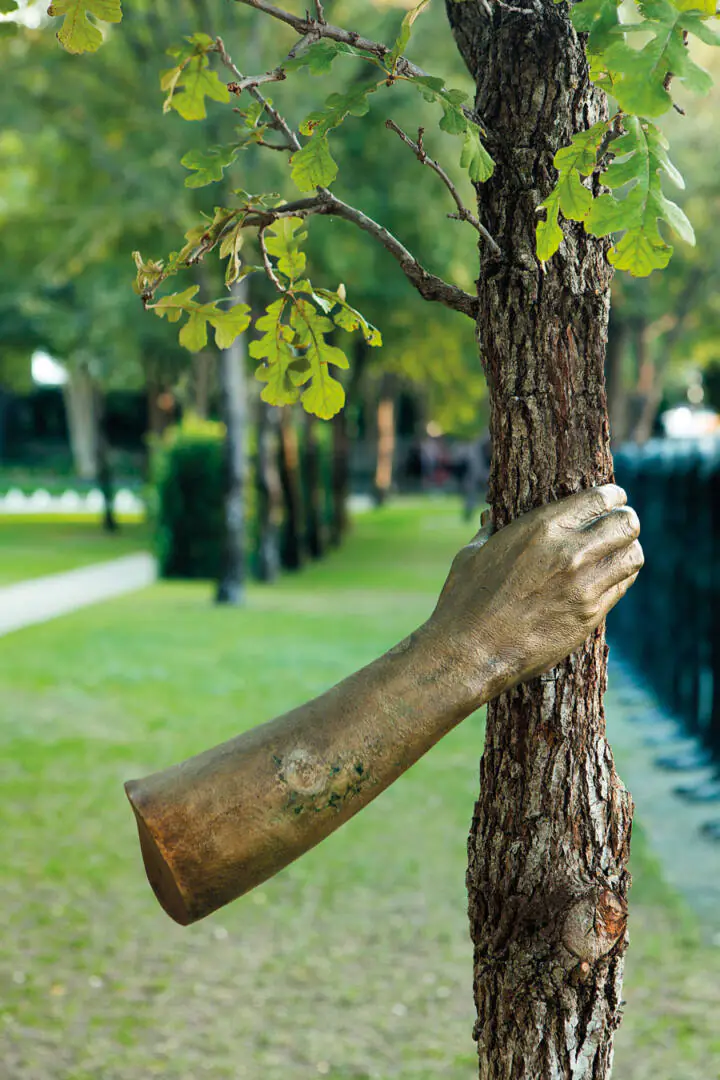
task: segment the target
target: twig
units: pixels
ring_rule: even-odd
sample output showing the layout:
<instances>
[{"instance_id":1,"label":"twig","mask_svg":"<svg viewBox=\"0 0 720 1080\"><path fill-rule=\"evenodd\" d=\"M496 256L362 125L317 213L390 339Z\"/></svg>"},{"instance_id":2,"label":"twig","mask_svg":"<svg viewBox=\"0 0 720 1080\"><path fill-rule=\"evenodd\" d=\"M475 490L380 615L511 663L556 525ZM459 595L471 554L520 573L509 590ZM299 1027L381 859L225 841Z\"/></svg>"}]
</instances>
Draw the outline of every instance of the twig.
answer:
<instances>
[{"instance_id":1,"label":"twig","mask_svg":"<svg viewBox=\"0 0 720 1080\"><path fill-rule=\"evenodd\" d=\"M390 47L380 42L365 38L355 31L349 31L325 22L320 17L310 18L308 14L303 18L286 11L264 0L236 0L262 12L290 26L303 36L310 34L318 38L327 38L371 54L383 62L391 52ZM394 70L396 74L411 78L428 74L402 56L397 61Z\"/></svg>"},{"instance_id":2,"label":"twig","mask_svg":"<svg viewBox=\"0 0 720 1080\"><path fill-rule=\"evenodd\" d=\"M267 251L264 239L265 230L268 228L268 224L264 224L258 230L258 241L261 253L263 265L268 277L275 287L281 294L287 291L280 282L270 261L269 255Z\"/></svg>"},{"instance_id":3,"label":"twig","mask_svg":"<svg viewBox=\"0 0 720 1080\"><path fill-rule=\"evenodd\" d=\"M245 90L250 90L265 83L284 81L287 75L281 67L274 71L255 76L247 76L239 80L227 84L227 89L232 93L239 95Z\"/></svg>"},{"instance_id":4,"label":"twig","mask_svg":"<svg viewBox=\"0 0 720 1080\"><path fill-rule=\"evenodd\" d=\"M326 19L325 19L323 3L319 0L314 0L317 21L322 24L326 24Z\"/></svg>"},{"instance_id":5,"label":"twig","mask_svg":"<svg viewBox=\"0 0 720 1080\"><path fill-rule=\"evenodd\" d=\"M458 208L458 213L447 216L470 223L485 240L495 254L501 254L500 247L474 214L464 206L460 195L452 181L443 168L429 156L423 145L422 138L425 130L421 127L418 131L418 142L413 141L393 120L388 119L385 126L396 133L400 138L413 152L421 164L426 165L438 175L449 191Z\"/></svg>"},{"instance_id":6,"label":"twig","mask_svg":"<svg viewBox=\"0 0 720 1080\"><path fill-rule=\"evenodd\" d=\"M248 91L253 98L261 104L271 120L270 126L280 131L286 136L290 148L294 153L302 148L298 137L281 115L265 98L255 85L248 86ZM236 66L229 55L221 38L216 37L216 50L225 66L235 75L238 82L242 82L245 78Z\"/></svg>"}]
</instances>

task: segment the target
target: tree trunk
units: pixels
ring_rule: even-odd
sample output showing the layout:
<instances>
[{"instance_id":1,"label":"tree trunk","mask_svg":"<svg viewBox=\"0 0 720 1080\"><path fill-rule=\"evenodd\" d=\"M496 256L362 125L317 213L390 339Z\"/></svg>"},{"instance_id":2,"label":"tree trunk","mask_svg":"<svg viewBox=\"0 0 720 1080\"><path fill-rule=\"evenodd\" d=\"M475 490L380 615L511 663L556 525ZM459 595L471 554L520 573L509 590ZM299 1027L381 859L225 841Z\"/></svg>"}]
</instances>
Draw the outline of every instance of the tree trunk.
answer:
<instances>
[{"instance_id":1,"label":"tree trunk","mask_svg":"<svg viewBox=\"0 0 720 1080\"><path fill-rule=\"evenodd\" d=\"M332 427L331 495L332 503L329 542L334 548L340 545L347 531L349 521L347 505L349 494L349 442L346 409L342 409L331 421Z\"/></svg>"},{"instance_id":2,"label":"tree trunk","mask_svg":"<svg viewBox=\"0 0 720 1080\"><path fill-rule=\"evenodd\" d=\"M91 405L91 415L94 419L94 439L96 448L97 470L97 481L103 496L103 529L107 532L117 532L119 527L114 510L114 482L111 463L109 441L107 436L104 394L98 387L94 387Z\"/></svg>"},{"instance_id":3,"label":"tree trunk","mask_svg":"<svg viewBox=\"0 0 720 1080\"><path fill-rule=\"evenodd\" d=\"M191 373L191 392L190 399L192 403L192 409L197 416L203 419L208 418L211 391L215 366L215 356L208 350L204 350L192 356Z\"/></svg>"},{"instance_id":4,"label":"tree trunk","mask_svg":"<svg viewBox=\"0 0 720 1080\"><path fill-rule=\"evenodd\" d=\"M386 501L392 486L395 445L395 405L393 393L393 378L384 374L381 384L380 397L377 407L376 421L377 429L377 452L374 482L374 492L376 504L380 506Z\"/></svg>"},{"instance_id":5,"label":"tree trunk","mask_svg":"<svg viewBox=\"0 0 720 1080\"><path fill-rule=\"evenodd\" d=\"M308 555L314 559L321 558L325 548L321 508L322 482L320 471L320 452L317 439L316 418L308 413L304 413L304 441L302 457L305 518L305 544Z\"/></svg>"},{"instance_id":6,"label":"tree trunk","mask_svg":"<svg viewBox=\"0 0 720 1080\"><path fill-rule=\"evenodd\" d=\"M281 410L280 425L280 440L278 462L284 507L283 523L280 554L282 567L289 570L298 570L302 565L303 559L301 537L302 510L299 477L299 459L297 435L294 427L292 411L286 407Z\"/></svg>"},{"instance_id":7,"label":"tree trunk","mask_svg":"<svg viewBox=\"0 0 720 1080\"><path fill-rule=\"evenodd\" d=\"M238 605L242 603L245 577L245 512L244 505L246 394L245 379L245 339L241 334L229 349L220 351L218 371L221 417L226 429L224 443L225 490L224 501L224 532L222 566L216 593L216 603Z\"/></svg>"},{"instance_id":8,"label":"tree trunk","mask_svg":"<svg viewBox=\"0 0 720 1080\"><path fill-rule=\"evenodd\" d=\"M257 398L257 443L255 476L257 495L257 577L264 582L271 582L277 577L280 565L279 542L279 533L282 509L282 491L277 463L278 457L278 436L279 410Z\"/></svg>"},{"instance_id":9,"label":"tree trunk","mask_svg":"<svg viewBox=\"0 0 720 1080\"><path fill-rule=\"evenodd\" d=\"M635 326L635 336L638 372L637 386L632 400L633 412L630 435L632 441L642 444L650 439L662 396L662 384L661 373L656 366L651 355L647 322L641 319Z\"/></svg>"},{"instance_id":10,"label":"tree trunk","mask_svg":"<svg viewBox=\"0 0 720 1080\"><path fill-rule=\"evenodd\" d=\"M98 477L98 449L96 435L95 399L93 382L85 363L69 366L67 380L63 389L71 450L75 472L79 479L94 480Z\"/></svg>"},{"instance_id":11,"label":"tree trunk","mask_svg":"<svg viewBox=\"0 0 720 1080\"><path fill-rule=\"evenodd\" d=\"M551 672L500 696L488 706L485 749L480 770L481 788L470 832L467 882L474 965L479 1075L484 1080L606 1080L610 1076L613 1030L619 1025L632 802L615 772L606 738L602 696L606 686L606 645L602 626L580 649ZM567 17L567 8L547 0L505 6L468 1L447 4L456 42L477 84L476 110L491 136L496 168L493 179L478 187L479 217L502 248L500 258L483 252L478 285L480 350L489 385L493 455L489 493L495 527L538 505L612 478L604 368L610 276L605 243L585 235L580 225L566 223L562 250L542 268L535 255L536 208L554 184L553 155L571 136L607 114L605 99L589 82L584 50Z\"/></svg>"}]
</instances>

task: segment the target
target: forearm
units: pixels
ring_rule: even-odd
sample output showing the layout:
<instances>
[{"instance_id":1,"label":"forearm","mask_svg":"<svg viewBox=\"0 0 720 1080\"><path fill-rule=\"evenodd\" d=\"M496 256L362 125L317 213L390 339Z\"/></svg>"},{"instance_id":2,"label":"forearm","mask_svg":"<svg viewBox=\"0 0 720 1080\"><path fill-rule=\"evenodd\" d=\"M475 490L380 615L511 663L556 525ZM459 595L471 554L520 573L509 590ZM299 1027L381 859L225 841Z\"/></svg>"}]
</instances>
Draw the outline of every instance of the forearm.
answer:
<instances>
[{"instance_id":1,"label":"forearm","mask_svg":"<svg viewBox=\"0 0 720 1080\"><path fill-rule=\"evenodd\" d=\"M125 786L138 821L147 873L160 902L178 922L192 922L251 889L325 838L385 789L478 704L460 678L451 656L427 625L379 659L305 705L179 765Z\"/></svg>"}]
</instances>

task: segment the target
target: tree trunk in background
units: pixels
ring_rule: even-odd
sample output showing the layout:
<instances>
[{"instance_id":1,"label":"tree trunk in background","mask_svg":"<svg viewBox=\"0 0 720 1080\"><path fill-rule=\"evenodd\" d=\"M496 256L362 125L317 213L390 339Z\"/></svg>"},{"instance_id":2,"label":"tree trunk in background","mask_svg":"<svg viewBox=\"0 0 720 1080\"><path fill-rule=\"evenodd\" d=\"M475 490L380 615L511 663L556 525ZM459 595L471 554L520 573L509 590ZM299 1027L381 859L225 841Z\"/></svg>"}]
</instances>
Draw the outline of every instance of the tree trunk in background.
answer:
<instances>
[{"instance_id":1,"label":"tree trunk in background","mask_svg":"<svg viewBox=\"0 0 720 1080\"><path fill-rule=\"evenodd\" d=\"M377 506L383 505L390 492L392 484L395 447L395 420L394 381L391 375L385 374L382 378L379 401L377 407L377 455L374 482L374 494Z\"/></svg>"},{"instance_id":2,"label":"tree trunk in background","mask_svg":"<svg viewBox=\"0 0 720 1080\"><path fill-rule=\"evenodd\" d=\"M225 490L224 503L224 533L222 565L216 593L216 603L221 604L238 605L242 603L245 577L245 509L244 505L246 412L245 355L246 346L244 336L240 335L230 348L219 352L218 376L221 417L226 429L224 444ZM240 300L240 289L233 293Z\"/></svg>"},{"instance_id":3,"label":"tree trunk in background","mask_svg":"<svg viewBox=\"0 0 720 1080\"><path fill-rule=\"evenodd\" d=\"M148 433L153 436L161 436L165 430L174 419L174 408L170 409L163 407L169 398L169 392L166 387L149 378L146 385L147 401Z\"/></svg>"},{"instance_id":4,"label":"tree trunk in background","mask_svg":"<svg viewBox=\"0 0 720 1080\"><path fill-rule=\"evenodd\" d=\"M314 559L322 557L325 548L321 507L321 499L323 494L320 467L320 452L317 437L316 418L307 412L303 414L304 434L302 456L304 502L305 512L305 544L308 555Z\"/></svg>"},{"instance_id":5,"label":"tree trunk in background","mask_svg":"<svg viewBox=\"0 0 720 1080\"><path fill-rule=\"evenodd\" d=\"M257 560L257 577L264 582L271 582L277 577L280 567L279 536L282 513L282 490L278 468L279 441L277 436L281 411L257 398L257 443L255 476L257 495L257 541L258 545Z\"/></svg>"},{"instance_id":6,"label":"tree trunk in background","mask_svg":"<svg viewBox=\"0 0 720 1080\"><path fill-rule=\"evenodd\" d=\"M105 405L105 398L103 393L98 387L94 387L91 405L91 417L94 421L97 465L97 481L102 494L104 503L103 518L103 526L104 530L111 533L120 530L114 511L114 486L110 453L110 448L106 428Z\"/></svg>"},{"instance_id":7,"label":"tree trunk in background","mask_svg":"<svg viewBox=\"0 0 720 1080\"><path fill-rule=\"evenodd\" d=\"M331 486L332 510L329 539L330 544L335 548L340 545L348 529L349 519L347 505L349 493L349 443L346 407L331 420L332 430L331 435L332 443Z\"/></svg>"},{"instance_id":8,"label":"tree trunk in background","mask_svg":"<svg viewBox=\"0 0 720 1080\"><path fill-rule=\"evenodd\" d=\"M626 319L614 318L611 314L606 357L606 374L610 433L613 446L622 444L628 437L628 390L623 377L623 368L629 332L629 327Z\"/></svg>"},{"instance_id":9,"label":"tree trunk in background","mask_svg":"<svg viewBox=\"0 0 720 1080\"><path fill-rule=\"evenodd\" d=\"M607 1080L611 1068L613 1031L619 1025L632 802L617 776L606 738L602 696L606 686L606 645L602 626L583 647L551 672L500 696L488 706L480 791L471 826L467 880L474 964L479 1076L487 1080ZM606 114L605 98L590 85L584 50L567 17L567 8L547 0L505 6L468 1L447 6L456 41L477 85L476 111L493 136L490 148L497 164L493 179L477 188L480 218L503 250L500 258L483 251L480 272L478 334L490 392L493 455L489 496L496 528L533 507L612 478L604 368L610 276L605 243L587 236L579 224L564 224L566 239L559 253L542 268L534 255L537 207L554 182L553 155L571 136Z\"/></svg>"},{"instance_id":10,"label":"tree trunk in background","mask_svg":"<svg viewBox=\"0 0 720 1080\"><path fill-rule=\"evenodd\" d=\"M632 398L632 413L630 439L639 444L646 442L651 436L662 395L662 368L657 368L652 358L648 336L648 324L643 320L637 323L634 334L635 340L638 370L637 386Z\"/></svg>"},{"instance_id":11,"label":"tree trunk in background","mask_svg":"<svg viewBox=\"0 0 720 1080\"><path fill-rule=\"evenodd\" d=\"M215 357L208 349L192 355L192 379L191 395L192 409L197 416L205 420L208 416L211 391L215 366Z\"/></svg>"},{"instance_id":12,"label":"tree trunk in background","mask_svg":"<svg viewBox=\"0 0 720 1080\"><path fill-rule=\"evenodd\" d=\"M93 381L85 364L69 366L67 383L62 387L67 416L69 437L75 472L78 478L85 480L96 480L98 473L98 450L96 434L97 430L95 411L96 405Z\"/></svg>"},{"instance_id":13,"label":"tree trunk in background","mask_svg":"<svg viewBox=\"0 0 720 1080\"><path fill-rule=\"evenodd\" d=\"M348 427L348 405L332 420L332 464L331 481L332 511L329 541L332 546L339 546L349 527L350 522L347 505L350 492L350 439ZM361 338L356 342L347 391L347 402L356 405L361 382L367 366L370 348Z\"/></svg>"},{"instance_id":14,"label":"tree trunk in background","mask_svg":"<svg viewBox=\"0 0 720 1080\"><path fill-rule=\"evenodd\" d=\"M298 442L292 412L288 406L281 409L280 424L280 438L278 463L284 506L284 516L281 540L280 556L282 566L289 570L299 569L303 563L301 533L302 508L300 486Z\"/></svg>"}]
</instances>

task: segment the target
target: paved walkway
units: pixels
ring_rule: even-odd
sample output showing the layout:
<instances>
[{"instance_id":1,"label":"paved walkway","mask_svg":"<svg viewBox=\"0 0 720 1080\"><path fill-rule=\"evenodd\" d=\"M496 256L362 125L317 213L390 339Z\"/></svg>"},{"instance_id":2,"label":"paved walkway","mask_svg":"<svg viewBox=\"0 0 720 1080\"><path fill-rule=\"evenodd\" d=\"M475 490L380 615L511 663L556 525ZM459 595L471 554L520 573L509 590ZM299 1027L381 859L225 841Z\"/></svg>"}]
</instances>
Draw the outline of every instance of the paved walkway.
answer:
<instances>
[{"instance_id":1,"label":"paved walkway","mask_svg":"<svg viewBox=\"0 0 720 1080\"><path fill-rule=\"evenodd\" d=\"M155 581L157 574L155 561L149 554L140 553L62 573L37 578L0 588L0 636L33 624L41 623L84 607L143 588Z\"/></svg>"},{"instance_id":2,"label":"paved walkway","mask_svg":"<svg viewBox=\"0 0 720 1080\"><path fill-rule=\"evenodd\" d=\"M637 682L631 669L624 664L613 648L610 666L609 690L606 699L607 730L620 777L633 796L637 817L662 868L663 876L684 898L699 917L711 940L720 945L720 844L704 837L701 832L702 824L720 817L720 803L692 804L673 791L678 786L690 786L711 778L712 768L689 771L669 771L656 765L656 758L676 754L688 743L681 730L659 706L652 692Z\"/></svg>"}]
</instances>

